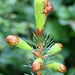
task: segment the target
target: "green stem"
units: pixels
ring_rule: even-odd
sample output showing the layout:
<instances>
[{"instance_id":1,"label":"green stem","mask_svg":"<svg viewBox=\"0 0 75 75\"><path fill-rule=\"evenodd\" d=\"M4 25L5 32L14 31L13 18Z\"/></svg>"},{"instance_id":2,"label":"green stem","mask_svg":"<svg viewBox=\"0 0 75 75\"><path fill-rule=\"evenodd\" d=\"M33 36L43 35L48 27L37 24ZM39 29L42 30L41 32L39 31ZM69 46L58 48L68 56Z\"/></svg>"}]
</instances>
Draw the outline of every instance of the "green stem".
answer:
<instances>
[{"instance_id":1,"label":"green stem","mask_svg":"<svg viewBox=\"0 0 75 75\"><path fill-rule=\"evenodd\" d=\"M47 53L49 53L45 56L52 55L56 54L62 51L62 46L61 48L62 44L61 45L60 47L60 43L55 43L50 49Z\"/></svg>"},{"instance_id":2,"label":"green stem","mask_svg":"<svg viewBox=\"0 0 75 75\"><path fill-rule=\"evenodd\" d=\"M30 46L24 41L18 37L13 35L9 35L8 37L7 35L6 42L11 46L15 46L23 49L28 51L28 50L32 52L34 52L32 50L34 49Z\"/></svg>"},{"instance_id":3,"label":"green stem","mask_svg":"<svg viewBox=\"0 0 75 75\"><path fill-rule=\"evenodd\" d=\"M41 8L46 6L44 5L43 1L47 1L45 0L35 0L34 4L35 8L35 14L36 24L37 28L41 29L40 30L44 27L46 20L46 18L45 14L41 13L42 12L45 10Z\"/></svg>"},{"instance_id":4,"label":"green stem","mask_svg":"<svg viewBox=\"0 0 75 75\"><path fill-rule=\"evenodd\" d=\"M62 64L60 63L54 62L50 64L45 65L47 66L46 67L54 69L59 72L61 73L65 73L67 71L66 67Z\"/></svg>"},{"instance_id":5,"label":"green stem","mask_svg":"<svg viewBox=\"0 0 75 75\"><path fill-rule=\"evenodd\" d=\"M20 43L17 45L15 46L21 48L25 50L28 50L32 52L33 48L26 43L26 42L19 38L20 39Z\"/></svg>"}]
</instances>

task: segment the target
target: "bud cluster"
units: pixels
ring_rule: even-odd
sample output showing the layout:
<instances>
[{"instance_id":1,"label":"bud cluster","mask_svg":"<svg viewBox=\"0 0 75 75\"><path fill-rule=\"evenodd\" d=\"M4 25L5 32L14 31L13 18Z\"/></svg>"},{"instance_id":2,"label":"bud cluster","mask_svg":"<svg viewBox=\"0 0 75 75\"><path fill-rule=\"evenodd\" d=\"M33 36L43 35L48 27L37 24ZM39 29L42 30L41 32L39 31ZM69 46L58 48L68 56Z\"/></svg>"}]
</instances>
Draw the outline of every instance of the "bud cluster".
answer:
<instances>
[{"instance_id":1,"label":"bud cluster","mask_svg":"<svg viewBox=\"0 0 75 75\"><path fill-rule=\"evenodd\" d=\"M46 68L51 68L61 73L64 73L68 70L66 68L63 64L53 61L54 62L46 61L47 62L44 66L44 64L47 57L47 61L50 57L48 56L53 56L57 54L62 51L63 47L64 46L60 43L56 43L54 44L53 43L50 39L52 38L48 39L44 38L43 34L45 25L46 23L46 19L50 11L51 13L53 11L53 7L51 3L52 2L50 2L47 0L35 0L34 4L35 8L35 13L36 25L37 27L36 34L34 34L34 36L35 40L36 38L35 43L37 47L37 51L34 51L36 50L31 47L31 46L21 39L19 37L12 35L7 36L6 41L10 46L15 46L31 52L31 53L35 55L36 58L33 62L32 67L33 71L37 72L37 75L42 75L41 69L42 70ZM31 56L29 57L32 59L33 59ZM52 43L53 45L51 46Z\"/></svg>"}]
</instances>

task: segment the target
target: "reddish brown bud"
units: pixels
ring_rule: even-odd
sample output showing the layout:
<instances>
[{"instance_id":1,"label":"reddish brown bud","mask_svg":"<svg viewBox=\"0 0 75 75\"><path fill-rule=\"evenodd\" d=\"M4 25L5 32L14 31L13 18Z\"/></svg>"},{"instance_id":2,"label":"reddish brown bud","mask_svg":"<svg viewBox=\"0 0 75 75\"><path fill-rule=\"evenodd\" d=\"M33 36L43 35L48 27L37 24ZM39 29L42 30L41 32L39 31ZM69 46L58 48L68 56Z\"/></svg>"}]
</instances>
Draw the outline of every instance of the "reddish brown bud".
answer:
<instances>
[{"instance_id":1,"label":"reddish brown bud","mask_svg":"<svg viewBox=\"0 0 75 75\"><path fill-rule=\"evenodd\" d=\"M8 37L7 35L6 42L11 46L15 46L19 44L20 42L20 41L19 37L13 35L9 35Z\"/></svg>"},{"instance_id":2,"label":"reddish brown bud","mask_svg":"<svg viewBox=\"0 0 75 75\"><path fill-rule=\"evenodd\" d=\"M45 59L47 56L46 55L42 58Z\"/></svg>"},{"instance_id":3,"label":"reddish brown bud","mask_svg":"<svg viewBox=\"0 0 75 75\"><path fill-rule=\"evenodd\" d=\"M42 70L43 64L44 63L40 62L40 59L42 58L39 58L33 62L32 67L33 71L37 72L38 71Z\"/></svg>"},{"instance_id":4,"label":"reddish brown bud","mask_svg":"<svg viewBox=\"0 0 75 75\"><path fill-rule=\"evenodd\" d=\"M51 3L52 2L50 2L47 0L44 2L43 0L43 2L45 6L44 8L43 6L44 11L43 12L39 12L45 14L46 16L47 17L50 11L51 13L53 11L53 7Z\"/></svg>"},{"instance_id":5,"label":"reddish brown bud","mask_svg":"<svg viewBox=\"0 0 75 75\"><path fill-rule=\"evenodd\" d=\"M40 53L38 51L34 51L33 54L37 57L39 57Z\"/></svg>"},{"instance_id":6,"label":"reddish brown bud","mask_svg":"<svg viewBox=\"0 0 75 75\"><path fill-rule=\"evenodd\" d=\"M62 73L65 73L67 71L66 67L62 64L59 65L61 71L58 72Z\"/></svg>"}]
</instances>

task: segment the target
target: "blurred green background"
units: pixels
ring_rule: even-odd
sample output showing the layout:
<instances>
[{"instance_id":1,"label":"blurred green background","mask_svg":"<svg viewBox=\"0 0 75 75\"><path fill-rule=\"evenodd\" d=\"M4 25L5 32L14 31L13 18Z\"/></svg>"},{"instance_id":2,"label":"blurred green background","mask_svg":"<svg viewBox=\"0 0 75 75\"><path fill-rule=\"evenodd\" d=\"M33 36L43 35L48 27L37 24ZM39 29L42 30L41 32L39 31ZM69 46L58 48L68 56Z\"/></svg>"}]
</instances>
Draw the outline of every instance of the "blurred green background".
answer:
<instances>
[{"instance_id":1,"label":"blurred green background","mask_svg":"<svg viewBox=\"0 0 75 75\"><path fill-rule=\"evenodd\" d=\"M30 72L33 70L30 68L25 68L23 65L27 64L30 59L28 57L29 53L28 53L21 49L15 47L11 47L6 43L5 38L9 35L14 35L18 36L24 40L26 40L28 38L32 39L32 32L35 32L36 28L35 22L34 9L34 0L0 0L0 75L24 75L24 73L31 75ZM75 0L51 0L52 6L53 4L54 11L51 13L49 15L47 19L47 23L46 25L44 34L48 34L54 37L55 41L55 42L59 42L63 44L64 46L64 48L62 52L60 53L65 59L64 61L68 71L67 72L65 75L75 75ZM51 75L63 75L65 74L60 74L52 72ZM61 61L60 59L59 61Z\"/></svg>"}]
</instances>

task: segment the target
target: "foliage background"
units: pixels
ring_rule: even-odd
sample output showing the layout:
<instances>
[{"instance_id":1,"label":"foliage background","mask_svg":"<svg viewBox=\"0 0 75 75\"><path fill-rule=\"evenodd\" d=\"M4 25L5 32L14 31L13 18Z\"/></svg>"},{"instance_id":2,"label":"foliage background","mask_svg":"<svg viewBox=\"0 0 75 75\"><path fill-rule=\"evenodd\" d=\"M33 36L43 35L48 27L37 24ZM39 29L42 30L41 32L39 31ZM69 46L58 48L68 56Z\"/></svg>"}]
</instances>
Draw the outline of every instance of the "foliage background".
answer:
<instances>
[{"instance_id":1,"label":"foliage background","mask_svg":"<svg viewBox=\"0 0 75 75\"><path fill-rule=\"evenodd\" d=\"M0 75L24 75L24 73L29 73L27 74L31 75L30 72L32 71L31 68L26 68L23 66L21 65L27 64L30 59L27 56L31 54L26 52L25 51L15 47L11 47L5 42L5 38L9 35L15 35L20 37L24 40L26 40L28 38L32 39L32 32L36 30L35 22L34 9L34 1L32 0L0 0ZM75 0L52 0L51 2L54 8L54 11L51 13L49 15L47 19L48 20L46 25L45 32L43 33L53 36L55 40L55 42L59 42L63 44L64 45L64 49L63 50L60 54L62 54L62 55L65 59L64 61L68 71L67 72L65 75L75 75ZM54 71L52 71L51 75L62 75L64 74L59 74ZM61 61L60 59L59 61Z\"/></svg>"}]
</instances>

